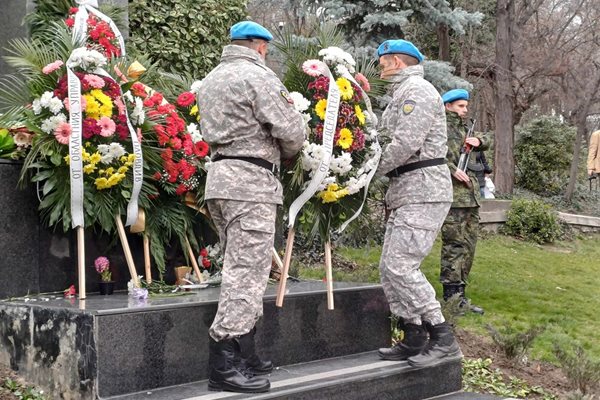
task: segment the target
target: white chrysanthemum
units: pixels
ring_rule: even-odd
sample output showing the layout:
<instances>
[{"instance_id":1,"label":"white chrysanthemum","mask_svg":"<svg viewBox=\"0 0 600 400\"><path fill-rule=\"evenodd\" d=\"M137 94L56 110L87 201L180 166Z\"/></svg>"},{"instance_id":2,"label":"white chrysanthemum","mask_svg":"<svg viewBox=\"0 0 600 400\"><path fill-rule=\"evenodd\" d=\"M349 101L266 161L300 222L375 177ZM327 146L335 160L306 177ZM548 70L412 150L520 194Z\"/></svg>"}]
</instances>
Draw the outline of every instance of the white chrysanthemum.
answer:
<instances>
[{"instance_id":1,"label":"white chrysanthemum","mask_svg":"<svg viewBox=\"0 0 600 400\"><path fill-rule=\"evenodd\" d=\"M75 49L72 53L67 63L67 67L72 68L79 67L84 70L93 70L99 67L101 67L107 64L107 59L99 52L95 50L91 50L84 47Z\"/></svg>"},{"instance_id":2,"label":"white chrysanthemum","mask_svg":"<svg viewBox=\"0 0 600 400\"><path fill-rule=\"evenodd\" d=\"M126 152L124 148L121 144L116 142L112 142L109 146L109 154L111 154L114 158L118 158L126 154Z\"/></svg>"},{"instance_id":3,"label":"white chrysanthemum","mask_svg":"<svg viewBox=\"0 0 600 400\"><path fill-rule=\"evenodd\" d=\"M40 98L40 103L41 107L46 108L50 107L51 101L54 97L54 93L51 91L46 91Z\"/></svg>"},{"instance_id":4,"label":"white chrysanthemum","mask_svg":"<svg viewBox=\"0 0 600 400\"><path fill-rule=\"evenodd\" d=\"M134 102L134 98L132 94L131 95L131 91L128 91L124 93L123 96L128 102L132 103Z\"/></svg>"},{"instance_id":5,"label":"white chrysanthemum","mask_svg":"<svg viewBox=\"0 0 600 400\"><path fill-rule=\"evenodd\" d=\"M67 121L66 115L62 114L57 114L59 115L53 116L43 121L40 128L46 133L51 134L49 133L55 132L54 131L58 126L60 124Z\"/></svg>"},{"instance_id":6,"label":"white chrysanthemum","mask_svg":"<svg viewBox=\"0 0 600 400\"><path fill-rule=\"evenodd\" d=\"M330 65L342 64L348 69L350 73L354 73L354 67L356 63L352 56L348 53L338 47L333 46L325 49L320 50L318 55L323 57L323 61Z\"/></svg>"},{"instance_id":7,"label":"white chrysanthemum","mask_svg":"<svg viewBox=\"0 0 600 400\"><path fill-rule=\"evenodd\" d=\"M55 97L54 97L50 100L48 108L51 112L56 115L57 114L64 108L63 102L59 99Z\"/></svg>"},{"instance_id":8,"label":"white chrysanthemum","mask_svg":"<svg viewBox=\"0 0 600 400\"><path fill-rule=\"evenodd\" d=\"M143 108L143 100L138 97L134 98L135 106L131 114L131 119L133 123L137 125L141 125L144 123L145 119L145 112Z\"/></svg>"},{"instance_id":9,"label":"white chrysanthemum","mask_svg":"<svg viewBox=\"0 0 600 400\"><path fill-rule=\"evenodd\" d=\"M345 77L346 76L350 75L348 68L342 64L338 64L335 69L336 69L337 74Z\"/></svg>"},{"instance_id":10,"label":"white chrysanthemum","mask_svg":"<svg viewBox=\"0 0 600 400\"><path fill-rule=\"evenodd\" d=\"M40 99L35 99L32 104L32 109L35 115L39 115L41 113L42 109Z\"/></svg>"},{"instance_id":11,"label":"white chrysanthemum","mask_svg":"<svg viewBox=\"0 0 600 400\"><path fill-rule=\"evenodd\" d=\"M303 112L307 110L310 106L310 101L304 97L301 93L297 92L290 92L290 96L293 101L295 109L299 112Z\"/></svg>"},{"instance_id":12,"label":"white chrysanthemum","mask_svg":"<svg viewBox=\"0 0 600 400\"><path fill-rule=\"evenodd\" d=\"M303 120L305 124L309 124L307 123L310 122L311 118L312 118L310 114L306 113L302 113Z\"/></svg>"},{"instance_id":13,"label":"white chrysanthemum","mask_svg":"<svg viewBox=\"0 0 600 400\"><path fill-rule=\"evenodd\" d=\"M199 92L200 88L202 81L203 80L198 80L194 82L193 82L191 86L191 93L195 94L196 96Z\"/></svg>"},{"instance_id":14,"label":"white chrysanthemum","mask_svg":"<svg viewBox=\"0 0 600 400\"><path fill-rule=\"evenodd\" d=\"M320 191L326 190L328 186L329 185L335 183L336 183L336 177L332 176L327 176L329 177L324 178L317 190Z\"/></svg>"},{"instance_id":15,"label":"white chrysanthemum","mask_svg":"<svg viewBox=\"0 0 600 400\"><path fill-rule=\"evenodd\" d=\"M345 175L352 170L352 158L350 154L345 152L341 156L337 157L333 157L330 163L330 170L334 173L342 176Z\"/></svg>"},{"instance_id":16,"label":"white chrysanthemum","mask_svg":"<svg viewBox=\"0 0 600 400\"><path fill-rule=\"evenodd\" d=\"M351 177L346 184L346 187L350 195L357 193L363 188L365 187L367 182L367 178L368 178L366 174L362 174L357 178Z\"/></svg>"},{"instance_id":17,"label":"white chrysanthemum","mask_svg":"<svg viewBox=\"0 0 600 400\"><path fill-rule=\"evenodd\" d=\"M198 128L198 125L194 123L190 123L187 127L187 131L190 135L199 134L200 134L200 132Z\"/></svg>"}]
</instances>

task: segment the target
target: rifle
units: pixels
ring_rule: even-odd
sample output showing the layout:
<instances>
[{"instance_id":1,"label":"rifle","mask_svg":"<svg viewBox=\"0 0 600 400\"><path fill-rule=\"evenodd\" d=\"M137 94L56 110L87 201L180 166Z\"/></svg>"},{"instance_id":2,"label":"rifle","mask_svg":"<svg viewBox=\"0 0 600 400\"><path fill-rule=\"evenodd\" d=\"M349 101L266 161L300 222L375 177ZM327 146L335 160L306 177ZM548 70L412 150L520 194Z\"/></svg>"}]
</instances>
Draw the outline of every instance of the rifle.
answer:
<instances>
[{"instance_id":1,"label":"rifle","mask_svg":"<svg viewBox=\"0 0 600 400\"><path fill-rule=\"evenodd\" d=\"M459 161L456 169L463 170L461 171L466 172L469 161L470 155L472 150L472 146L466 143L466 138L473 137L474 133L474 128L476 120L471 119L471 126L468 130L462 148L461 146L460 155Z\"/></svg>"}]
</instances>

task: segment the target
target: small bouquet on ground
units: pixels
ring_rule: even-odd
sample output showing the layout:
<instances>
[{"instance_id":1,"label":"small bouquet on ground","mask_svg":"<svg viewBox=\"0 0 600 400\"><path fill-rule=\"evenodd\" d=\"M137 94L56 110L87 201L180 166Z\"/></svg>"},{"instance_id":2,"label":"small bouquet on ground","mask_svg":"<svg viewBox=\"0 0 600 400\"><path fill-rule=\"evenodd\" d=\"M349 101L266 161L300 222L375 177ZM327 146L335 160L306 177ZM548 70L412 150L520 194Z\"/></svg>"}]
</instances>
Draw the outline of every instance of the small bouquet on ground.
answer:
<instances>
[{"instance_id":1,"label":"small bouquet on ground","mask_svg":"<svg viewBox=\"0 0 600 400\"><path fill-rule=\"evenodd\" d=\"M213 245L208 245L200 250L200 255L198 258L198 262L204 269L203 274L209 275L204 277L203 282L213 286L221 284L221 273L223 266L224 256L221 251L220 245L218 243Z\"/></svg>"},{"instance_id":2,"label":"small bouquet on ground","mask_svg":"<svg viewBox=\"0 0 600 400\"><path fill-rule=\"evenodd\" d=\"M112 274L110 270L110 263L107 257L102 256L97 258L94 262L94 266L96 270L96 272L100 274L102 282L112 282Z\"/></svg>"}]
</instances>

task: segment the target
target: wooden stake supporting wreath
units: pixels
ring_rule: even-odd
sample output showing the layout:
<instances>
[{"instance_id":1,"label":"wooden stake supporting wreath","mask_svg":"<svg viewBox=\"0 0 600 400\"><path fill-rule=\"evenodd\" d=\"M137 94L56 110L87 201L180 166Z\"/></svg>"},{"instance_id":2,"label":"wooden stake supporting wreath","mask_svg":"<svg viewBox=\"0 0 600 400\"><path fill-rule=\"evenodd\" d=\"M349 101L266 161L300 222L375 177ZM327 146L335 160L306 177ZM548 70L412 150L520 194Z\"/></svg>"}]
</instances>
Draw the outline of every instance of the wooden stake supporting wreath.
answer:
<instances>
[{"instance_id":1,"label":"wooden stake supporting wreath","mask_svg":"<svg viewBox=\"0 0 600 400\"><path fill-rule=\"evenodd\" d=\"M150 249L150 237L145 228L145 212L142 208L138 208L138 218L134 224L130 228L130 233L143 233L143 241L144 261L145 277L148 284L152 282L151 270Z\"/></svg>"},{"instance_id":2,"label":"wooden stake supporting wreath","mask_svg":"<svg viewBox=\"0 0 600 400\"><path fill-rule=\"evenodd\" d=\"M333 310L334 308L333 286L332 265L332 260L331 243L329 239L325 243L325 269L326 275L327 297L328 310Z\"/></svg>"},{"instance_id":3,"label":"wooden stake supporting wreath","mask_svg":"<svg viewBox=\"0 0 600 400\"><path fill-rule=\"evenodd\" d=\"M199 282L202 282L202 276L198 265L197 260L193 252L192 248L188 239L186 235L185 239L186 247L194 272L195 273L197 277Z\"/></svg>"},{"instance_id":4,"label":"wooden stake supporting wreath","mask_svg":"<svg viewBox=\"0 0 600 400\"><path fill-rule=\"evenodd\" d=\"M295 230L292 226L289 230L286 245L283 264L277 295L276 300L276 307L282 307L286 289L286 286L293 248L293 245L295 233Z\"/></svg>"},{"instance_id":5,"label":"wooden stake supporting wreath","mask_svg":"<svg viewBox=\"0 0 600 400\"><path fill-rule=\"evenodd\" d=\"M139 288L140 284L138 278L137 273L129 244L126 235L125 229L121 220L120 215L116 214L115 219L116 223L118 232L123 249L128 267L131 277L135 287Z\"/></svg>"},{"instance_id":6,"label":"wooden stake supporting wreath","mask_svg":"<svg viewBox=\"0 0 600 400\"><path fill-rule=\"evenodd\" d=\"M85 252L84 229L81 225L76 228L77 235L78 257L78 275L79 297L80 300L84 300L86 297L86 288L85 284L86 280L85 273Z\"/></svg>"}]
</instances>

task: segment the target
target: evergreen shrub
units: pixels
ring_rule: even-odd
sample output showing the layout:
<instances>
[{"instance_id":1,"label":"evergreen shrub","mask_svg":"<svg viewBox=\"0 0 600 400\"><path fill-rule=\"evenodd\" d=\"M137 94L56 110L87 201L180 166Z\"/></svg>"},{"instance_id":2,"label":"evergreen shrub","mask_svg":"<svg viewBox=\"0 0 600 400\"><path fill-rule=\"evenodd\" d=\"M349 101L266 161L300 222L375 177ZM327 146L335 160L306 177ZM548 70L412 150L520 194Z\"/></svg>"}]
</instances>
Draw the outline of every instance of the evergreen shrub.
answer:
<instances>
[{"instance_id":1,"label":"evergreen shrub","mask_svg":"<svg viewBox=\"0 0 600 400\"><path fill-rule=\"evenodd\" d=\"M510 235L540 244L550 243L561 237L562 233L562 229L556 214L552 207L538 200L517 199L512 202L511 208L508 212L508 219L501 231L505 234Z\"/></svg>"},{"instance_id":2,"label":"evergreen shrub","mask_svg":"<svg viewBox=\"0 0 600 400\"><path fill-rule=\"evenodd\" d=\"M567 185L569 178L569 171L572 158L573 144L576 133L576 129L563 123L556 117L543 116L532 121L518 130L518 134L515 146L516 176L516 185L540 195L549 196L559 194Z\"/></svg>"},{"instance_id":3,"label":"evergreen shrub","mask_svg":"<svg viewBox=\"0 0 600 400\"><path fill-rule=\"evenodd\" d=\"M223 46L229 42L229 29L234 23L244 20L246 16L246 0L131 0L129 9L130 44L141 53L151 55L151 61L166 71L199 79L203 77L219 63Z\"/></svg>"}]
</instances>

